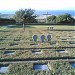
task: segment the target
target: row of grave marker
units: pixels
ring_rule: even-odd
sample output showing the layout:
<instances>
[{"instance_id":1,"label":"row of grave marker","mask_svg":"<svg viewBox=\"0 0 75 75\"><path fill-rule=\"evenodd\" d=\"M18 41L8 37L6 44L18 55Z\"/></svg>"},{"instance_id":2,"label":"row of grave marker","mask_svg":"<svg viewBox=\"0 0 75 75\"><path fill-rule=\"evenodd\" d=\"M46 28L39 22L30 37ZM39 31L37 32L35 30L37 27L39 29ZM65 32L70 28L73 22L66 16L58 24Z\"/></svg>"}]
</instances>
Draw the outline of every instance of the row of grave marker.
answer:
<instances>
[{"instance_id":1,"label":"row of grave marker","mask_svg":"<svg viewBox=\"0 0 75 75\"><path fill-rule=\"evenodd\" d=\"M33 41L36 42L38 38L38 36L37 35L33 35ZM45 35L41 35L40 40L41 38L41 42L44 42L45 38ZM47 35L48 42L49 41L51 40L51 35Z\"/></svg>"}]
</instances>

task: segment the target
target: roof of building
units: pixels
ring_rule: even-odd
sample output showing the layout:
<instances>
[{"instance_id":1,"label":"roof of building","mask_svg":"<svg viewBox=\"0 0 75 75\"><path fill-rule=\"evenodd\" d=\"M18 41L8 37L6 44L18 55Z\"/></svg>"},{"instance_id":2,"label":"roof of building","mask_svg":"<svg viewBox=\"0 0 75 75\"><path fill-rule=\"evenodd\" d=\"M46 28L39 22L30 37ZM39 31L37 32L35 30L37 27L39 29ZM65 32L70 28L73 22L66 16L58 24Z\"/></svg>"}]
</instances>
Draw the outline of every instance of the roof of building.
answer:
<instances>
[{"instance_id":1,"label":"roof of building","mask_svg":"<svg viewBox=\"0 0 75 75\"><path fill-rule=\"evenodd\" d=\"M35 18L38 19L45 19L50 16L53 16L51 14L47 14L47 16L45 13L44 15L40 15Z\"/></svg>"}]
</instances>

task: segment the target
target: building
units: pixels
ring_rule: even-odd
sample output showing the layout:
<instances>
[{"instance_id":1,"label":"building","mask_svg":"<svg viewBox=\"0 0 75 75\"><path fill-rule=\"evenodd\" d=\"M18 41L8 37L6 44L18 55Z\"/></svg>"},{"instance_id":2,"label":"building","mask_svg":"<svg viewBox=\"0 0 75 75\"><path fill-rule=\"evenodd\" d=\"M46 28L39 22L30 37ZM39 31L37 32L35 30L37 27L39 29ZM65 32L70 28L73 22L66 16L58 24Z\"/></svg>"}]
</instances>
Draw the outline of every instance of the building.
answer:
<instances>
[{"instance_id":1,"label":"building","mask_svg":"<svg viewBox=\"0 0 75 75\"><path fill-rule=\"evenodd\" d=\"M52 16L51 14L45 14L41 15L38 15L35 19L40 23L47 23L47 17Z\"/></svg>"}]
</instances>

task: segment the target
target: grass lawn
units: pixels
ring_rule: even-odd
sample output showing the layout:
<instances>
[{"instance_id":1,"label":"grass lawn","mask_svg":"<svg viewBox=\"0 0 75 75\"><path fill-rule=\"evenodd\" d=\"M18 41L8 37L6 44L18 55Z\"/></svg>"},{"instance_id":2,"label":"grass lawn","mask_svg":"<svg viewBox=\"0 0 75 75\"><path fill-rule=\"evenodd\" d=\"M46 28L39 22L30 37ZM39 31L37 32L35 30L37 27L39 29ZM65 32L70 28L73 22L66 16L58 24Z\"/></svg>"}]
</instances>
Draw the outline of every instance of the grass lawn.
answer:
<instances>
[{"instance_id":1,"label":"grass lawn","mask_svg":"<svg viewBox=\"0 0 75 75\"><path fill-rule=\"evenodd\" d=\"M75 26L69 26L57 25L53 26L55 25L46 25L48 26L44 25L45 26L40 25L38 26L34 26L32 27L39 28L44 28L49 27L53 27L53 29L64 29L62 30L66 29L69 30L67 29L75 30Z\"/></svg>"},{"instance_id":2,"label":"grass lawn","mask_svg":"<svg viewBox=\"0 0 75 75\"><path fill-rule=\"evenodd\" d=\"M6 62L0 62L0 66L2 64L9 64L9 71L6 73L0 73L0 75L74 75L75 73L75 69L71 67L70 63L68 62L73 61L74 63L74 59L71 60L67 59L65 60L59 59L55 61L56 60L40 60L40 58L41 58L45 59L43 58L62 57L75 57L75 48L71 48L72 47L75 47L75 26L65 26L55 25L57 26L52 25L48 26L47 24L47 26L43 25L45 26L39 25L40 26L32 25L33 26L27 25L26 24L25 29L23 29L23 25L19 26L15 25L17 26L4 27L6 26L0 26L0 61L6 59L6 60L23 59L31 59L29 58L35 59L33 58L37 59L38 57L38 61L32 62L27 62L29 61L25 62L25 61L20 63L18 62L19 63L14 62L16 63L8 62L10 63ZM49 70L45 71L41 71L33 70L33 67L34 63L47 63L48 67L49 65ZM36 34L38 38L36 42L33 41L33 35ZM9 52L13 51L15 53L10 55L6 54L3 54L7 51L11 51ZM41 35L45 35L45 37L44 42L41 42L41 38L40 40ZM47 36L48 34L51 35L51 40L49 41L47 40ZM41 50L41 54L33 54L32 51L34 52L34 51L38 52L39 51ZM53 27L54 31L50 30L48 30L48 27ZM59 50L64 50L64 53L63 51L61 52L56 52ZM28 49L28 48L32 48L33 49ZM71 47L69 48L68 48L65 47ZM65 31L65 30L69 30L67 31ZM50 49L51 47L53 49ZM40 48L41 48L43 49L39 49ZM60 31L58 31L59 29ZM61 30L64 30L64 31L63 31ZM62 48L64 47L66 48ZM47 49L48 47L49 49ZM74 31L71 31L72 30Z\"/></svg>"},{"instance_id":3,"label":"grass lawn","mask_svg":"<svg viewBox=\"0 0 75 75\"><path fill-rule=\"evenodd\" d=\"M7 28L3 26L0 26L0 30L3 30Z\"/></svg>"}]
</instances>

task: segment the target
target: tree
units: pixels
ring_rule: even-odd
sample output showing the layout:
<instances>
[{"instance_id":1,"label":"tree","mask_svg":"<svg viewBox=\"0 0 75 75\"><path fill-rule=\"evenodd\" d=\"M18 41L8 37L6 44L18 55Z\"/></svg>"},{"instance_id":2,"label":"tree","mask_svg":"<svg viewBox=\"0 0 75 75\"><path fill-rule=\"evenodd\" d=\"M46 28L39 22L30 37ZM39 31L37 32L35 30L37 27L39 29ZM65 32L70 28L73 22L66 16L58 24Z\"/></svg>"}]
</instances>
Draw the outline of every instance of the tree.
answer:
<instances>
[{"instance_id":1,"label":"tree","mask_svg":"<svg viewBox=\"0 0 75 75\"><path fill-rule=\"evenodd\" d=\"M59 23L74 23L74 19L70 14L66 13L62 15L60 15L56 18L56 22Z\"/></svg>"},{"instance_id":2,"label":"tree","mask_svg":"<svg viewBox=\"0 0 75 75\"><path fill-rule=\"evenodd\" d=\"M52 16L47 17L48 24L49 23L75 23L75 20L70 14L66 13L61 15L55 16L54 15Z\"/></svg>"},{"instance_id":3,"label":"tree","mask_svg":"<svg viewBox=\"0 0 75 75\"><path fill-rule=\"evenodd\" d=\"M34 10L30 9L23 9L25 10L21 9L18 11L17 10L14 16L15 20L18 22L22 22L29 23L36 22L35 18L36 17L32 15L34 15Z\"/></svg>"},{"instance_id":4,"label":"tree","mask_svg":"<svg viewBox=\"0 0 75 75\"><path fill-rule=\"evenodd\" d=\"M9 19L5 18L0 18L0 25L5 24L15 24L17 22L13 19Z\"/></svg>"},{"instance_id":5,"label":"tree","mask_svg":"<svg viewBox=\"0 0 75 75\"><path fill-rule=\"evenodd\" d=\"M56 23L56 17L57 16L53 15L48 17L47 18L48 23Z\"/></svg>"},{"instance_id":6,"label":"tree","mask_svg":"<svg viewBox=\"0 0 75 75\"><path fill-rule=\"evenodd\" d=\"M22 22L24 17L25 11L23 9L19 9L19 10L15 12L14 18L16 21L17 22Z\"/></svg>"}]
</instances>

